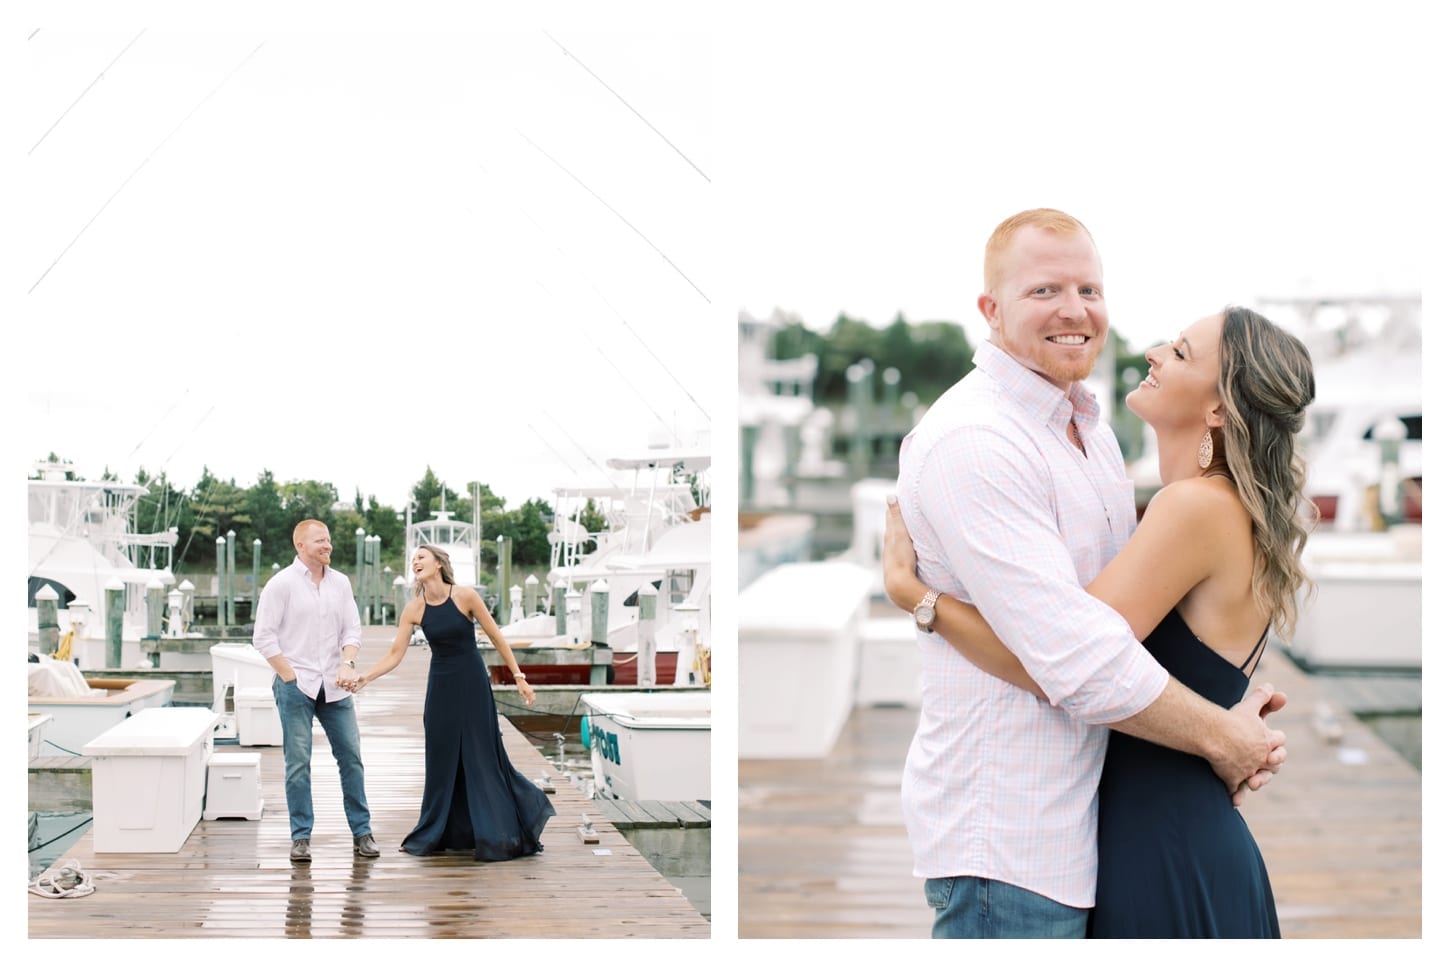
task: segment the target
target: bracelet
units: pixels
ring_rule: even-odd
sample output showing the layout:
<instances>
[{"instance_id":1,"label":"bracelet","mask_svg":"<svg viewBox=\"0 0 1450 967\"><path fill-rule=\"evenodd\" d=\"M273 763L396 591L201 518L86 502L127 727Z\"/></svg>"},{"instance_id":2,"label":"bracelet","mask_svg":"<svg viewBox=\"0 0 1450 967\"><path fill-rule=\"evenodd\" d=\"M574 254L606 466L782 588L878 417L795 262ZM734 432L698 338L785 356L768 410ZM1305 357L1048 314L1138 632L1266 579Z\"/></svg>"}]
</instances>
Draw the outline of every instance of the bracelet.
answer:
<instances>
[{"instance_id":1,"label":"bracelet","mask_svg":"<svg viewBox=\"0 0 1450 967\"><path fill-rule=\"evenodd\" d=\"M526 679L526 675L521 672L515 672L512 676L516 679Z\"/></svg>"}]
</instances>

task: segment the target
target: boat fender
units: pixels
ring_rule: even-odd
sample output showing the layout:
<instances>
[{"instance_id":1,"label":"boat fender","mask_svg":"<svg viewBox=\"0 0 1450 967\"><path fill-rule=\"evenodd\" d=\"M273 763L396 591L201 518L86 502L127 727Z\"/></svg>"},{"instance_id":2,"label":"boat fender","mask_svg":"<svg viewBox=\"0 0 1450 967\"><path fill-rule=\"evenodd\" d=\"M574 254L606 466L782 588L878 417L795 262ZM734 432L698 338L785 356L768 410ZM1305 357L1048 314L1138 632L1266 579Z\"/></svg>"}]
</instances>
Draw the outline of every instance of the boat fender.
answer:
<instances>
[{"instance_id":1,"label":"boat fender","mask_svg":"<svg viewBox=\"0 0 1450 967\"><path fill-rule=\"evenodd\" d=\"M580 731L581 729L581 741L585 750L590 749L590 724L588 715L581 716Z\"/></svg>"}]
</instances>

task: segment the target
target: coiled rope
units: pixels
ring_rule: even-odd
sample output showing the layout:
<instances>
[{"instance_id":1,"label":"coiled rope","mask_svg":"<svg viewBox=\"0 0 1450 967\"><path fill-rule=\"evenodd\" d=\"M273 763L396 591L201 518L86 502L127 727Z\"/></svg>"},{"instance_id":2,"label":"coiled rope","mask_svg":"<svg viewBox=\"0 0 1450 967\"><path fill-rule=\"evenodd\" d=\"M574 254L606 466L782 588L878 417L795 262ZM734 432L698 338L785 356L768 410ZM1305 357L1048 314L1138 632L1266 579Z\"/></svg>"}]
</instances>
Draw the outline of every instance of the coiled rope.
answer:
<instances>
[{"instance_id":1,"label":"coiled rope","mask_svg":"<svg viewBox=\"0 0 1450 967\"><path fill-rule=\"evenodd\" d=\"M95 888L90 875L83 870L78 862L72 859L59 866L40 874L29 886L29 891L37 895L50 898L71 898L85 896L94 892Z\"/></svg>"}]
</instances>

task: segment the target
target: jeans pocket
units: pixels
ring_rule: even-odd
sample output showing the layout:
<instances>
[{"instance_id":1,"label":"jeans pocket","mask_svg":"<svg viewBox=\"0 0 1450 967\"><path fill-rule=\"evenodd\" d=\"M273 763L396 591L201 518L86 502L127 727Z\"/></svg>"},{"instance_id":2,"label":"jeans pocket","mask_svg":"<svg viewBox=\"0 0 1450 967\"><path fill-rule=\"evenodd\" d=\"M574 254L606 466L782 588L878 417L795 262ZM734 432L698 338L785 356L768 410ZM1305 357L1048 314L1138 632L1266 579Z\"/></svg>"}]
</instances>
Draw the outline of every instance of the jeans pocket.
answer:
<instances>
[{"instance_id":1,"label":"jeans pocket","mask_svg":"<svg viewBox=\"0 0 1450 967\"><path fill-rule=\"evenodd\" d=\"M925 881L924 891L927 904L931 909L938 910L946 909L950 902L952 892L956 878L952 877L945 878L930 878Z\"/></svg>"}]
</instances>

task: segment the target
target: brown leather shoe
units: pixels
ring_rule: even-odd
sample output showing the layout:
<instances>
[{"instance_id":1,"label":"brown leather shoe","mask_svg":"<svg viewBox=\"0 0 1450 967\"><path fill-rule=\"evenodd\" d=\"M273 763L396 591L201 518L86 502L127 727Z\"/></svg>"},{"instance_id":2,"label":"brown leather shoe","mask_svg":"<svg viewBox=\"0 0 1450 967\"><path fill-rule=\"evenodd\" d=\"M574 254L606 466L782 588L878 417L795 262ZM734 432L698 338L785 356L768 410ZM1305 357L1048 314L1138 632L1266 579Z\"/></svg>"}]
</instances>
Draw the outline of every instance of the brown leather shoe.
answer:
<instances>
[{"instance_id":1,"label":"brown leather shoe","mask_svg":"<svg viewBox=\"0 0 1450 967\"><path fill-rule=\"evenodd\" d=\"M298 863L311 863L310 842L309 838L300 838L292 842L290 857L291 862Z\"/></svg>"},{"instance_id":2,"label":"brown leather shoe","mask_svg":"<svg viewBox=\"0 0 1450 967\"><path fill-rule=\"evenodd\" d=\"M372 834L368 833L354 838L354 847L356 855L363 858L377 858L380 854L374 838Z\"/></svg>"}]
</instances>

